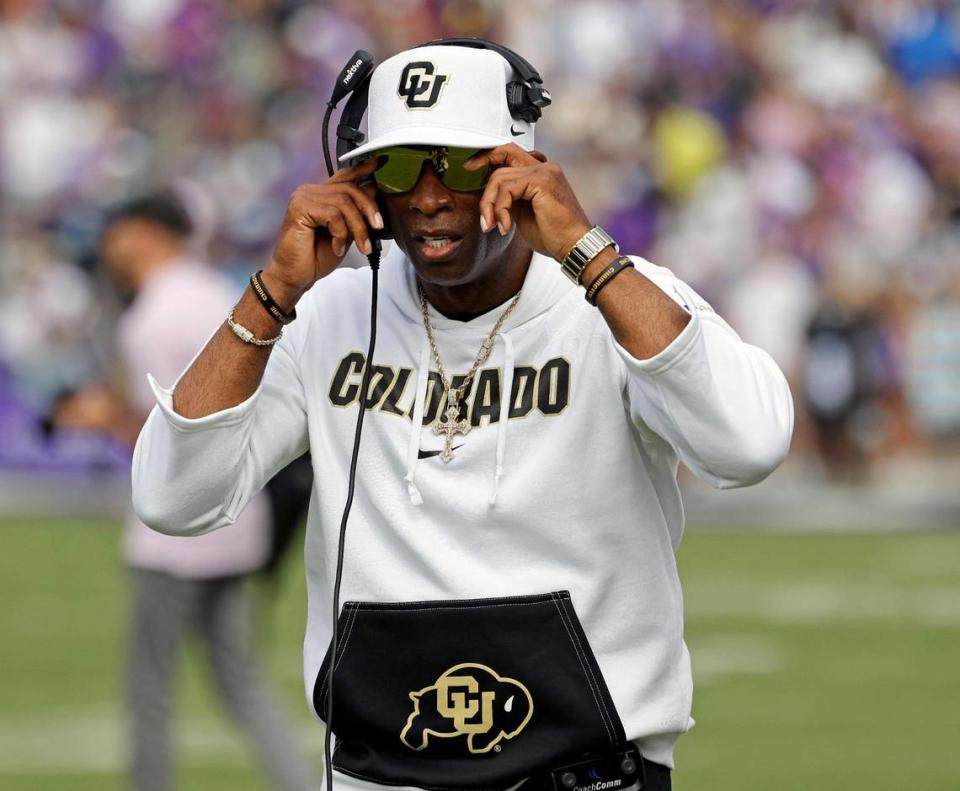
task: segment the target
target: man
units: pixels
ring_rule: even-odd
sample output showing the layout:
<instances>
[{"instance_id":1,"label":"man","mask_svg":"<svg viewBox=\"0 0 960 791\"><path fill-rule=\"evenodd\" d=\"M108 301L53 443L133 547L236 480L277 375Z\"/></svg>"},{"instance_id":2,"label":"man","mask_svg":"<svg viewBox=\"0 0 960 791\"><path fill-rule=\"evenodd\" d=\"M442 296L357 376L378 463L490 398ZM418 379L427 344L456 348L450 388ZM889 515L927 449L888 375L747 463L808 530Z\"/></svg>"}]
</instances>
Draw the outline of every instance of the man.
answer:
<instances>
[{"instance_id":1,"label":"man","mask_svg":"<svg viewBox=\"0 0 960 791\"><path fill-rule=\"evenodd\" d=\"M134 461L135 504L147 523L164 532L203 533L228 525L274 470L310 447L317 481L305 541L309 604L304 663L308 696L317 715L326 716L328 663L334 662L333 721L337 788L505 788L590 756L622 757L625 744L639 745L647 789L668 789L675 741L692 725L690 660L682 639L682 602L674 555L684 524L676 477L678 460L718 488L762 480L785 456L792 427L792 402L783 376L766 353L744 344L698 295L663 269L637 258L623 260L591 225L559 167L533 150L533 125L510 114L503 86L512 78L507 62L494 52L454 46L427 46L399 54L381 64L370 79L369 142L347 157L374 154L319 185L303 185L293 193L271 262L172 391L152 382L158 403L141 436ZM337 269L350 242L369 253L369 229L387 224L397 241L383 262L377 348L368 392L360 393L371 289L369 272ZM338 653L325 659L332 629L328 619L356 412L361 403L369 412L359 453L358 485L347 537ZM606 765L598 758L588 782L601 782ZM575 771L557 782L581 784Z\"/></svg>"},{"instance_id":2,"label":"man","mask_svg":"<svg viewBox=\"0 0 960 791\"><path fill-rule=\"evenodd\" d=\"M170 709L176 668L184 641L194 630L204 643L213 680L226 708L245 732L276 789L303 791L313 786L307 764L295 745L292 731L264 685L254 650L250 606L244 590L244 576L260 568L268 559L270 537L269 509L263 494L252 498L230 531L192 538L176 538L151 531L131 513L126 523L124 555L131 568L132 593L129 692L131 724L131 787L140 791L171 787ZM232 302L234 292L227 280L187 254L191 223L181 204L172 194L163 193L132 201L111 216L102 235L101 255L115 281L135 297L117 325L117 345L126 381L126 394L106 386L91 387L61 402L54 419L58 426L107 432L132 444L154 399L146 384L146 370L173 379L213 331Z\"/></svg>"}]
</instances>

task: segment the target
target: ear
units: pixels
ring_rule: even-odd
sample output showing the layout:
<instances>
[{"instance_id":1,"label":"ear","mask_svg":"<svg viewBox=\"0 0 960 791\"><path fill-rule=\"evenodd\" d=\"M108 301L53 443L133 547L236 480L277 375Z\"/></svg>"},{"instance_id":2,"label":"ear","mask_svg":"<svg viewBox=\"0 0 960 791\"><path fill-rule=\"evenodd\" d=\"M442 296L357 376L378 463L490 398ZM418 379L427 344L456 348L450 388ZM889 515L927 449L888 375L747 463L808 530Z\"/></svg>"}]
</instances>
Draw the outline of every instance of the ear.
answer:
<instances>
[{"instance_id":1,"label":"ear","mask_svg":"<svg viewBox=\"0 0 960 791\"><path fill-rule=\"evenodd\" d=\"M547 162L548 160L545 154L537 150L533 150L528 153L542 163Z\"/></svg>"}]
</instances>

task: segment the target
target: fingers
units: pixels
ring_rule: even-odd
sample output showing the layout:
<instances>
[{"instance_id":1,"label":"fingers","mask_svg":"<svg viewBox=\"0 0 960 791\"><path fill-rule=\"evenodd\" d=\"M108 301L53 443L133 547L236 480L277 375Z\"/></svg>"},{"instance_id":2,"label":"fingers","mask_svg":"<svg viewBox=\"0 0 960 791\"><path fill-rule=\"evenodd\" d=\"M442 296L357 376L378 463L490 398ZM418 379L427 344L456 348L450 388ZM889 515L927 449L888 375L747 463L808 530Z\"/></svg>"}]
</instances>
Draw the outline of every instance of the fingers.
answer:
<instances>
[{"instance_id":1,"label":"fingers","mask_svg":"<svg viewBox=\"0 0 960 791\"><path fill-rule=\"evenodd\" d=\"M296 190L291 206L294 211L294 218L297 223L308 229L324 228L331 237L331 247L336 257L342 257L352 240L364 254L369 255L372 250L370 238L370 228L383 229L384 222L373 196L375 192L348 182L328 183L324 185L303 185Z\"/></svg>"},{"instance_id":2,"label":"fingers","mask_svg":"<svg viewBox=\"0 0 960 791\"><path fill-rule=\"evenodd\" d=\"M331 249L338 258L343 256L351 239L351 235L345 218L339 207L328 204L320 204L313 206L301 205L298 209L299 217L297 221L303 227L312 232L319 228L324 229L330 237Z\"/></svg>"},{"instance_id":3,"label":"fingers","mask_svg":"<svg viewBox=\"0 0 960 791\"><path fill-rule=\"evenodd\" d=\"M515 143L509 143L475 155L464 163L464 169L475 170L486 164L493 168L480 203L481 227L487 233L496 225L502 235L508 233L513 223L510 211L513 202L528 192L527 188L506 190L500 195L503 185L516 179L521 179L523 183L534 177L536 168L542 167L546 160L545 155L537 151L528 152Z\"/></svg>"},{"instance_id":4,"label":"fingers","mask_svg":"<svg viewBox=\"0 0 960 791\"><path fill-rule=\"evenodd\" d=\"M362 178L371 174L375 171L379 161L377 157L373 157L364 161L359 164L343 168L335 172L333 176L327 181L328 184L348 182L354 182Z\"/></svg>"},{"instance_id":5,"label":"fingers","mask_svg":"<svg viewBox=\"0 0 960 791\"><path fill-rule=\"evenodd\" d=\"M367 226L358 210L350 203L345 202L338 205L324 205L315 214L311 214L310 219L315 221L314 227L324 227L331 236L331 247L335 255L339 258L344 256L352 240L365 255L369 255L372 249Z\"/></svg>"},{"instance_id":6,"label":"fingers","mask_svg":"<svg viewBox=\"0 0 960 791\"><path fill-rule=\"evenodd\" d=\"M509 211L509 207L512 203L512 199L508 196L501 198L500 193L501 186L509 176L514 175L506 170L499 170L492 173L485 188L479 204L481 228L487 233L496 226L502 235L507 234L508 226L502 225L497 213L505 208Z\"/></svg>"},{"instance_id":7,"label":"fingers","mask_svg":"<svg viewBox=\"0 0 960 791\"><path fill-rule=\"evenodd\" d=\"M368 256L372 251L372 245L370 239L369 227L360 211L352 201L345 201L339 208L352 238L361 252Z\"/></svg>"},{"instance_id":8,"label":"fingers","mask_svg":"<svg viewBox=\"0 0 960 791\"><path fill-rule=\"evenodd\" d=\"M511 209L516 201L532 198L531 185L526 179L518 178L501 183L493 209L501 235L506 235L510 230L513 224Z\"/></svg>"},{"instance_id":9,"label":"fingers","mask_svg":"<svg viewBox=\"0 0 960 791\"><path fill-rule=\"evenodd\" d=\"M493 167L505 166L510 167L518 167L534 165L542 160L523 149L515 143L509 143L475 155L466 161L463 167L467 170L475 170L487 164Z\"/></svg>"},{"instance_id":10,"label":"fingers","mask_svg":"<svg viewBox=\"0 0 960 791\"><path fill-rule=\"evenodd\" d=\"M512 218L510 211L514 201L530 197L527 193L533 168L508 168L498 169L492 173L479 203L481 228L485 231L490 231L495 225L502 235L506 235L512 226Z\"/></svg>"},{"instance_id":11,"label":"fingers","mask_svg":"<svg viewBox=\"0 0 960 791\"><path fill-rule=\"evenodd\" d=\"M366 223L373 228L382 229L384 225L383 219L379 211L379 207L374 199L375 189L372 185L365 185L367 189L362 188L352 183L337 184L336 189L349 195L358 209L364 215Z\"/></svg>"}]
</instances>

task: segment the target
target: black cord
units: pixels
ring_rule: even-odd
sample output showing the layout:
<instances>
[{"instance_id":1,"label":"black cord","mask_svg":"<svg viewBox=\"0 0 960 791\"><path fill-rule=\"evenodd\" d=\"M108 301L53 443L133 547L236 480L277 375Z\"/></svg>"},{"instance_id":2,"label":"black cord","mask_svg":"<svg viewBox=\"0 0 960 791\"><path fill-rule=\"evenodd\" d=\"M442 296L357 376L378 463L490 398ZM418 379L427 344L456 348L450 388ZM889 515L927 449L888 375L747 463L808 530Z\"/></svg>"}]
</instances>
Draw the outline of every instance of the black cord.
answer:
<instances>
[{"instance_id":1,"label":"black cord","mask_svg":"<svg viewBox=\"0 0 960 791\"><path fill-rule=\"evenodd\" d=\"M337 657L338 637L339 602L345 551L346 528L354 497L356 473L363 422L366 411L366 401L372 376L373 362L376 340L378 289L378 274L382 247L379 239L371 239L372 250L368 258L372 273L371 296L370 341L361 382L358 412L348 482L348 494L341 521L338 543L336 572L333 593L333 628L331 640L326 689L327 687L326 726L324 740L325 775L327 790L332 791L333 783L332 773L331 744L333 704L333 675Z\"/></svg>"},{"instance_id":2,"label":"black cord","mask_svg":"<svg viewBox=\"0 0 960 791\"><path fill-rule=\"evenodd\" d=\"M322 124L323 136L322 147L325 165L329 176L333 176L334 170L332 160L329 150L328 130L330 121L335 105L328 101Z\"/></svg>"}]
</instances>

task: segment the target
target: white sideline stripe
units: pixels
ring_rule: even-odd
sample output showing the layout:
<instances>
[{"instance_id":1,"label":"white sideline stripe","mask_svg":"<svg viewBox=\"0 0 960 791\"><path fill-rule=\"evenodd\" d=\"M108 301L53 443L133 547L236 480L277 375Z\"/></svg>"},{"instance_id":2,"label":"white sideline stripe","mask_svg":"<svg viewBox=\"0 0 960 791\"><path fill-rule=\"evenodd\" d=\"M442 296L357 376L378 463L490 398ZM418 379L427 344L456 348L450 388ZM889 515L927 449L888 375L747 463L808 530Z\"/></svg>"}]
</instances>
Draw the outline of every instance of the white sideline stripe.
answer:
<instances>
[{"instance_id":1,"label":"white sideline stripe","mask_svg":"<svg viewBox=\"0 0 960 791\"><path fill-rule=\"evenodd\" d=\"M121 714L105 707L86 709L75 709L34 718L0 719L0 775L17 772L123 772L127 764L126 749L126 724ZM249 752L243 737L226 722L215 719L178 716L174 718L175 758L180 765L203 765L224 760L250 763ZM322 728L308 724L299 729L301 744L311 757L322 756Z\"/></svg>"},{"instance_id":2,"label":"white sideline stripe","mask_svg":"<svg viewBox=\"0 0 960 791\"><path fill-rule=\"evenodd\" d=\"M784 652L774 640L752 635L722 635L724 636L703 637L691 640L689 646L695 685L709 684L731 676L742 675L763 675L775 673L783 669L785 663Z\"/></svg>"},{"instance_id":3,"label":"white sideline stripe","mask_svg":"<svg viewBox=\"0 0 960 791\"><path fill-rule=\"evenodd\" d=\"M960 626L960 586L914 587L894 587L877 584L853 584L819 581L780 582L740 580L723 580L710 583L701 580L685 585L685 610L688 618L711 618L728 615L756 617L771 623L809 624L830 622L839 623L861 620L886 621L906 620L927 627L949 628Z\"/></svg>"}]
</instances>

